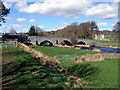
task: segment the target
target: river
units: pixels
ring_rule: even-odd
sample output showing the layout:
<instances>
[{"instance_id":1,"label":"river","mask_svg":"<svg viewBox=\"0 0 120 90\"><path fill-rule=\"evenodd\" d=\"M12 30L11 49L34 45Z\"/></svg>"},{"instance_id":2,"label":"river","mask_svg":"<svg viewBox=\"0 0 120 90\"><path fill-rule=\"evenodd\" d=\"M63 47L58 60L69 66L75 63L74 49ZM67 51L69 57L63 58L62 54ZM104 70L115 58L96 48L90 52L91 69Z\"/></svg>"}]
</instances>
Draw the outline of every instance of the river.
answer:
<instances>
[{"instance_id":1,"label":"river","mask_svg":"<svg viewBox=\"0 0 120 90\"><path fill-rule=\"evenodd\" d=\"M92 49L96 48L98 49L102 52L115 53L113 52L117 53L120 53L120 49L111 48L103 47L94 46L86 47L74 46L76 47L80 47L80 49L81 49L94 50Z\"/></svg>"}]
</instances>

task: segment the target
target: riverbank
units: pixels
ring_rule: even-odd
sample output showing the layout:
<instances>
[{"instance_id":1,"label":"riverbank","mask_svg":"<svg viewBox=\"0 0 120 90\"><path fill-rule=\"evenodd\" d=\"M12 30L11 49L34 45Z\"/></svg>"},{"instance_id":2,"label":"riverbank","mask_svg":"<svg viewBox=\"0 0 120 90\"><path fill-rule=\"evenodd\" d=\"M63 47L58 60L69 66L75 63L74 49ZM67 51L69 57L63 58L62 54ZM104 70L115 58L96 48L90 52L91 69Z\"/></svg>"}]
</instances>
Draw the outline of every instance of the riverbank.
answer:
<instances>
[{"instance_id":1,"label":"riverbank","mask_svg":"<svg viewBox=\"0 0 120 90\"><path fill-rule=\"evenodd\" d=\"M108 46L103 46L95 45L97 46L89 45L81 45L69 46L55 45L54 47L68 48L71 48L80 50L84 49L88 51L94 51L101 52L114 53L120 53L120 48L116 47Z\"/></svg>"},{"instance_id":2,"label":"riverbank","mask_svg":"<svg viewBox=\"0 0 120 90\"><path fill-rule=\"evenodd\" d=\"M58 45L54 45L54 47L59 47L70 48L74 48L75 46L78 47L90 47L92 45L80 45L70 46L64 45L66 46ZM120 49L120 47L110 46L104 46L100 45L96 45L94 46L103 47L116 49Z\"/></svg>"},{"instance_id":3,"label":"riverbank","mask_svg":"<svg viewBox=\"0 0 120 90\"><path fill-rule=\"evenodd\" d=\"M94 46L103 47L116 49L120 49L120 47L113 46L109 45L108 46L106 45L96 45Z\"/></svg>"}]
</instances>

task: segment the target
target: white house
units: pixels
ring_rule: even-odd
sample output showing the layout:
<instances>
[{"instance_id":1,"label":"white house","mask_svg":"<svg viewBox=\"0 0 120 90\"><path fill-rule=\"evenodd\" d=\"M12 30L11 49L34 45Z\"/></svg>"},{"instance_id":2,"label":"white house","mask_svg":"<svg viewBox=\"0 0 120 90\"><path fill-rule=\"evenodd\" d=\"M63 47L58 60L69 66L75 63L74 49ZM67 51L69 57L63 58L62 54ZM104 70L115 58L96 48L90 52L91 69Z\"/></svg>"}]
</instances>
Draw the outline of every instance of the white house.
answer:
<instances>
[{"instance_id":1,"label":"white house","mask_svg":"<svg viewBox=\"0 0 120 90\"><path fill-rule=\"evenodd\" d=\"M109 39L105 39L105 38L104 34L95 34L95 35L94 39L97 40L109 41Z\"/></svg>"}]
</instances>

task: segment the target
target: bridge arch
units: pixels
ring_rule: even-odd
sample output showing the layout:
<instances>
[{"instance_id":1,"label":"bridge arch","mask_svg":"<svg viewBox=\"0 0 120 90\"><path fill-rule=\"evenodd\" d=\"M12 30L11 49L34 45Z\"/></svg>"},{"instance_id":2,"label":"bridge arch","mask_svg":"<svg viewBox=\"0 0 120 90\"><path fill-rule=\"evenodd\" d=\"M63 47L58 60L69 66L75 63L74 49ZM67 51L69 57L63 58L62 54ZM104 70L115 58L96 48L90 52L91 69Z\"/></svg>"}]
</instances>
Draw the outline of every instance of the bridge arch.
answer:
<instances>
[{"instance_id":1,"label":"bridge arch","mask_svg":"<svg viewBox=\"0 0 120 90\"><path fill-rule=\"evenodd\" d=\"M45 40L40 42L40 46L53 46L55 44L51 41L49 40Z\"/></svg>"},{"instance_id":2,"label":"bridge arch","mask_svg":"<svg viewBox=\"0 0 120 90\"><path fill-rule=\"evenodd\" d=\"M84 41L80 41L78 42L77 43L77 44L84 45L88 44Z\"/></svg>"},{"instance_id":3,"label":"bridge arch","mask_svg":"<svg viewBox=\"0 0 120 90\"><path fill-rule=\"evenodd\" d=\"M60 42L60 44L65 45L72 46L72 42L68 40L64 40Z\"/></svg>"}]
</instances>

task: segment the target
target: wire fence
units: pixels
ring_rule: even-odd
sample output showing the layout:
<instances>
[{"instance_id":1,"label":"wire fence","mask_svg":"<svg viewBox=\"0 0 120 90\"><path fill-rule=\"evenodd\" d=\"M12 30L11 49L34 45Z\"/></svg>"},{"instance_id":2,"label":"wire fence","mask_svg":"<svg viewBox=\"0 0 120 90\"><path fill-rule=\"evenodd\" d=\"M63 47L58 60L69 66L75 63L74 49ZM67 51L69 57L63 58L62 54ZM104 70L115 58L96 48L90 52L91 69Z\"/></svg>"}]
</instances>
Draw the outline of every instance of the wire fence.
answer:
<instances>
[{"instance_id":1,"label":"wire fence","mask_svg":"<svg viewBox=\"0 0 120 90\"><path fill-rule=\"evenodd\" d=\"M76 55L74 54L70 54L64 55L60 54L57 56L59 61L62 61L71 62L76 60Z\"/></svg>"}]
</instances>

